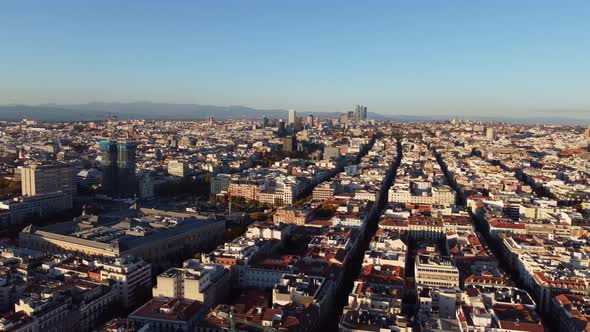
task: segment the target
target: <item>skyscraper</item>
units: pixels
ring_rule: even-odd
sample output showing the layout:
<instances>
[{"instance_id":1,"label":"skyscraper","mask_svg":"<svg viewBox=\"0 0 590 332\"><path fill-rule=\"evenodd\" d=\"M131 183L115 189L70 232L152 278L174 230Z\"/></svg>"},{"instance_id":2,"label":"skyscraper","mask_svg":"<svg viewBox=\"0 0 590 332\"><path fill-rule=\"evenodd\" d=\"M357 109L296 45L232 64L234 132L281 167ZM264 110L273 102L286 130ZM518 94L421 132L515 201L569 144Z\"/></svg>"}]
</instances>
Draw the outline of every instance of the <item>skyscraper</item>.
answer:
<instances>
[{"instance_id":1,"label":"skyscraper","mask_svg":"<svg viewBox=\"0 0 590 332\"><path fill-rule=\"evenodd\" d=\"M113 195L116 190L117 161L117 143L113 141L104 140L99 143L99 147L101 154L101 158L100 162L102 173L102 188L105 193L109 195Z\"/></svg>"},{"instance_id":2,"label":"skyscraper","mask_svg":"<svg viewBox=\"0 0 590 332\"><path fill-rule=\"evenodd\" d=\"M487 128L486 129L486 137L487 139L492 141L496 139L496 134L494 128L490 127L489 127Z\"/></svg>"},{"instance_id":3,"label":"skyscraper","mask_svg":"<svg viewBox=\"0 0 590 332\"><path fill-rule=\"evenodd\" d=\"M310 128L314 126L314 116L311 114L307 116L307 124Z\"/></svg>"},{"instance_id":4,"label":"skyscraper","mask_svg":"<svg viewBox=\"0 0 590 332\"><path fill-rule=\"evenodd\" d=\"M285 135L286 132L285 123L281 118L278 123L278 126L277 135L281 136Z\"/></svg>"},{"instance_id":5,"label":"skyscraper","mask_svg":"<svg viewBox=\"0 0 590 332\"><path fill-rule=\"evenodd\" d=\"M296 117L294 125L294 130L297 131L301 131L303 128L303 121L302 117Z\"/></svg>"},{"instance_id":6,"label":"skyscraper","mask_svg":"<svg viewBox=\"0 0 590 332\"><path fill-rule=\"evenodd\" d=\"M130 197L137 193L137 183L135 174L136 168L136 155L137 143L133 142L118 142L118 162L117 160L118 175L117 181L119 186L118 190L118 194L125 197Z\"/></svg>"},{"instance_id":7,"label":"skyscraper","mask_svg":"<svg viewBox=\"0 0 590 332\"><path fill-rule=\"evenodd\" d=\"M136 152L137 144L133 142L117 142L116 141L100 141L99 147L102 155L101 166L103 173L103 179L102 186L105 193L115 197L130 197L137 193L137 183L135 175L136 165Z\"/></svg>"},{"instance_id":8,"label":"skyscraper","mask_svg":"<svg viewBox=\"0 0 590 332\"><path fill-rule=\"evenodd\" d=\"M267 128L269 126L269 122L267 117L265 116L263 116L262 123L262 128Z\"/></svg>"},{"instance_id":9,"label":"skyscraper","mask_svg":"<svg viewBox=\"0 0 590 332\"><path fill-rule=\"evenodd\" d=\"M294 125L296 120L296 111L292 109L290 109L288 115L288 125Z\"/></svg>"},{"instance_id":10,"label":"skyscraper","mask_svg":"<svg viewBox=\"0 0 590 332\"><path fill-rule=\"evenodd\" d=\"M366 120L367 116L367 107L362 105L358 105L356 106L355 115L355 120L358 121Z\"/></svg>"},{"instance_id":11,"label":"skyscraper","mask_svg":"<svg viewBox=\"0 0 590 332\"><path fill-rule=\"evenodd\" d=\"M349 121L353 121L355 118L355 113L353 111L349 111L347 114L347 120Z\"/></svg>"},{"instance_id":12,"label":"skyscraper","mask_svg":"<svg viewBox=\"0 0 590 332\"><path fill-rule=\"evenodd\" d=\"M284 138L283 141L283 151L286 152L292 152L296 150L297 144L296 136L294 134L293 136L289 136Z\"/></svg>"}]
</instances>

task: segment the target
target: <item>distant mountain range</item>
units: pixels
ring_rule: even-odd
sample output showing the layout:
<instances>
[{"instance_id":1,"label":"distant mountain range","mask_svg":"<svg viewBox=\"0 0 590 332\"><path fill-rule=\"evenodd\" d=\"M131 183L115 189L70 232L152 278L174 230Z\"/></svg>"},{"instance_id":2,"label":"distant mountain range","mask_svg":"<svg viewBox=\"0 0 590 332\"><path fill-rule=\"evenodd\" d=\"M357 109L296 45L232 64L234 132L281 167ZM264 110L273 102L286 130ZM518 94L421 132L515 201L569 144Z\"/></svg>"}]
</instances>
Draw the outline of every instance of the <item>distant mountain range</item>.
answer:
<instances>
[{"instance_id":1,"label":"distant mountain range","mask_svg":"<svg viewBox=\"0 0 590 332\"><path fill-rule=\"evenodd\" d=\"M24 118L42 121L99 121L104 120L111 115L116 115L118 119L185 120L204 120L212 116L216 119L260 119L265 115L269 118L280 118L287 119L289 111L278 109L258 109L242 106L222 106L191 104L156 103L148 102L110 103L93 102L95 103L61 105L55 104L47 104L35 106L29 105L0 105L0 120L11 121L17 121ZM459 119L469 119L479 121L501 121L531 124L541 123L552 124L576 124L585 125L590 124L590 118L581 114L560 113L569 116L550 116L554 114L560 114L559 110L551 113L547 112L540 112L538 117L513 117L509 118L500 116L456 116ZM407 122L446 120L455 117L451 115L422 116L418 115L385 115L373 112L368 112L368 118L379 120L389 120ZM301 116L313 114L322 118L329 118L336 117L342 112L299 112Z\"/></svg>"},{"instance_id":2,"label":"distant mountain range","mask_svg":"<svg viewBox=\"0 0 590 332\"><path fill-rule=\"evenodd\" d=\"M11 121L20 120L24 118L42 121L95 121L104 120L111 115L115 115L120 119L183 120L202 120L207 119L211 116L217 119L260 119L264 116L271 118L282 118L286 120L288 116L288 110L272 109L263 110L242 106L222 106L191 104L178 104L143 102L121 103L98 103L60 105L54 104L48 104L36 106L24 105L10 105L0 106L0 120L6 120ZM341 112L300 112L299 116L306 116L312 114L325 118L336 117ZM380 114L369 112L368 118L383 120L388 118Z\"/></svg>"}]
</instances>

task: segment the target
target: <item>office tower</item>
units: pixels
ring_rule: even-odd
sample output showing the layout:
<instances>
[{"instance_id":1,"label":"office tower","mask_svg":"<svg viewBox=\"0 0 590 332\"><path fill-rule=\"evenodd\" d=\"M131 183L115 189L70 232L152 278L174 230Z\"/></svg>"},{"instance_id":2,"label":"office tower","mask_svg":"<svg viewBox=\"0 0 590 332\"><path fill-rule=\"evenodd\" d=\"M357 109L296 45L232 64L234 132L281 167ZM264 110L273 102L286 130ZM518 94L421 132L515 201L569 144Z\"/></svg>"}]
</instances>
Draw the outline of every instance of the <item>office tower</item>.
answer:
<instances>
[{"instance_id":1,"label":"office tower","mask_svg":"<svg viewBox=\"0 0 590 332\"><path fill-rule=\"evenodd\" d=\"M590 128L587 128L584 133L584 137L587 139L590 139Z\"/></svg>"},{"instance_id":2,"label":"office tower","mask_svg":"<svg viewBox=\"0 0 590 332\"><path fill-rule=\"evenodd\" d=\"M302 117L296 117L294 126L294 130L297 131L301 131L303 128L303 121Z\"/></svg>"},{"instance_id":3,"label":"office tower","mask_svg":"<svg viewBox=\"0 0 590 332\"><path fill-rule=\"evenodd\" d=\"M136 153L137 143L131 142L101 141L99 145L102 157L101 166L103 173L103 179L102 186L105 193L112 196L119 197L133 197L137 192L137 183L135 174L136 166Z\"/></svg>"},{"instance_id":4,"label":"office tower","mask_svg":"<svg viewBox=\"0 0 590 332\"><path fill-rule=\"evenodd\" d=\"M262 128L267 128L269 125L269 121L267 117L265 115L262 120Z\"/></svg>"},{"instance_id":5,"label":"office tower","mask_svg":"<svg viewBox=\"0 0 590 332\"><path fill-rule=\"evenodd\" d=\"M355 113L353 111L349 111L348 113L347 111L347 120L350 121L354 120L355 118Z\"/></svg>"},{"instance_id":6,"label":"office tower","mask_svg":"<svg viewBox=\"0 0 590 332\"><path fill-rule=\"evenodd\" d=\"M296 111L294 110L289 110L288 117L288 125L294 125L296 120Z\"/></svg>"},{"instance_id":7,"label":"office tower","mask_svg":"<svg viewBox=\"0 0 590 332\"><path fill-rule=\"evenodd\" d=\"M135 174L136 168L136 152L137 144L133 142L118 142L118 160L117 164L118 170L118 178L117 178L119 187L118 191L119 195L126 197L131 197L137 193L137 183Z\"/></svg>"},{"instance_id":8,"label":"office tower","mask_svg":"<svg viewBox=\"0 0 590 332\"><path fill-rule=\"evenodd\" d=\"M486 128L486 137L488 140L492 140L492 141L496 139L496 136L494 128L490 127Z\"/></svg>"},{"instance_id":9,"label":"office tower","mask_svg":"<svg viewBox=\"0 0 590 332\"><path fill-rule=\"evenodd\" d=\"M314 123L315 127L319 127L320 125L320 120L319 116L316 116L314 120Z\"/></svg>"},{"instance_id":10,"label":"office tower","mask_svg":"<svg viewBox=\"0 0 590 332\"><path fill-rule=\"evenodd\" d=\"M362 105L358 105L356 106L355 115L355 120L358 121L366 120L367 116L367 107Z\"/></svg>"},{"instance_id":11,"label":"office tower","mask_svg":"<svg viewBox=\"0 0 590 332\"><path fill-rule=\"evenodd\" d=\"M285 122L281 119L278 123L278 129L277 134L280 136L284 135L286 133L286 129Z\"/></svg>"},{"instance_id":12,"label":"office tower","mask_svg":"<svg viewBox=\"0 0 590 332\"><path fill-rule=\"evenodd\" d=\"M149 199L155 197L154 186L154 182L152 177L149 172L145 171L140 171L137 177L138 187L138 193L140 198L145 199Z\"/></svg>"},{"instance_id":13,"label":"office tower","mask_svg":"<svg viewBox=\"0 0 590 332\"><path fill-rule=\"evenodd\" d=\"M26 166L21 169L21 180L22 196L32 196L46 194L60 191L64 193L74 195L76 192L76 171L74 167L70 165L64 164L38 165L35 164Z\"/></svg>"},{"instance_id":14,"label":"office tower","mask_svg":"<svg viewBox=\"0 0 590 332\"><path fill-rule=\"evenodd\" d=\"M310 114L310 115L307 116L307 124L309 127L313 127L314 125L314 116Z\"/></svg>"},{"instance_id":15,"label":"office tower","mask_svg":"<svg viewBox=\"0 0 590 332\"><path fill-rule=\"evenodd\" d=\"M214 121L213 117L211 115L208 120L209 124L212 125Z\"/></svg>"},{"instance_id":16,"label":"office tower","mask_svg":"<svg viewBox=\"0 0 590 332\"><path fill-rule=\"evenodd\" d=\"M292 152L296 150L297 144L296 138L293 134L293 136L285 137L283 140L283 151L286 152Z\"/></svg>"},{"instance_id":17,"label":"office tower","mask_svg":"<svg viewBox=\"0 0 590 332\"><path fill-rule=\"evenodd\" d=\"M116 189L117 161L117 143L115 142L106 140L99 143L99 147L101 154L101 158L100 162L102 173L102 188L105 193L110 195L114 193Z\"/></svg>"}]
</instances>

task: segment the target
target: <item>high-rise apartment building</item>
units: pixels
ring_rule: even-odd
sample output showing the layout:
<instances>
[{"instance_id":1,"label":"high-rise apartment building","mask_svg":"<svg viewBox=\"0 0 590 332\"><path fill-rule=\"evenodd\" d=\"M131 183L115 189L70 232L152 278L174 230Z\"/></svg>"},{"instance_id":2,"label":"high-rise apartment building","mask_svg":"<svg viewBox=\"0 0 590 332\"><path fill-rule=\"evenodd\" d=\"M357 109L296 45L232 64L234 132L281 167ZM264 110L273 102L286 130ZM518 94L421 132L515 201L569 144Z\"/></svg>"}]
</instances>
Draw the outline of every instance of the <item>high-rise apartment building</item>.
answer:
<instances>
[{"instance_id":1,"label":"high-rise apartment building","mask_svg":"<svg viewBox=\"0 0 590 332\"><path fill-rule=\"evenodd\" d=\"M103 173L103 181L102 185L105 192L111 196L122 197L130 197L137 193L137 183L135 175L136 165L136 152L137 144L133 142L117 142L116 141L100 141L99 147L102 155L101 166Z\"/></svg>"},{"instance_id":2,"label":"high-rise apartment building","mask_svg":"<svg viewBox=\"0 0 590 332\"><path fill-rule=\"evenodd\" d=\"M21 187L23 196L32 196L46 194L60 191L64 193L74 195L76 192L76 171L73 166L65 164L57 164L43 165L33 164L21 168Z\"/></svg>"}]
</instances>

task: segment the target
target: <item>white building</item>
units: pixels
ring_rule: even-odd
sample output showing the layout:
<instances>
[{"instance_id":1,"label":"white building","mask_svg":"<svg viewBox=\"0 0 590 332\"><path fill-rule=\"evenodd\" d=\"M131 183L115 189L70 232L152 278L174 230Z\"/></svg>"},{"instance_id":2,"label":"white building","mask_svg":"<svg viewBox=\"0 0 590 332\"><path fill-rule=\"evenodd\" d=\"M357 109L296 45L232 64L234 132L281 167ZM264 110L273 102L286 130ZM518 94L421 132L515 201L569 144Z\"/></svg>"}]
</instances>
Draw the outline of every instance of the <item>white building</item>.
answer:
<instances>
[{"instance_id":1,"label":"white building","mask_svg":"<svg viewBox=\"0 0 590 332\"><path fill-rule=\"evenodd\" d=\"M417 288L427 287L450 288L454 288L459 287L459 270L455 267L451 258L442 256L421 255L417 255L415 265L415 280Z\"/></svg>"},{"instance_id":2,"label":"white building","mask_svg":"<svg viewBox=\"0 0 590 332\"><path fill-rule=\"evenodd\" d=\"M199 301L209 308L220 302L225 301L229 295L230 283L230 272L223 265L215 264L203 264L197 260L191 259L184 262L183 268L171 268L161 274L157 277L157 284L152 291L154 298L161 299L170 299L175 298L181 300Z\"/></svg>"}]
</instances>

